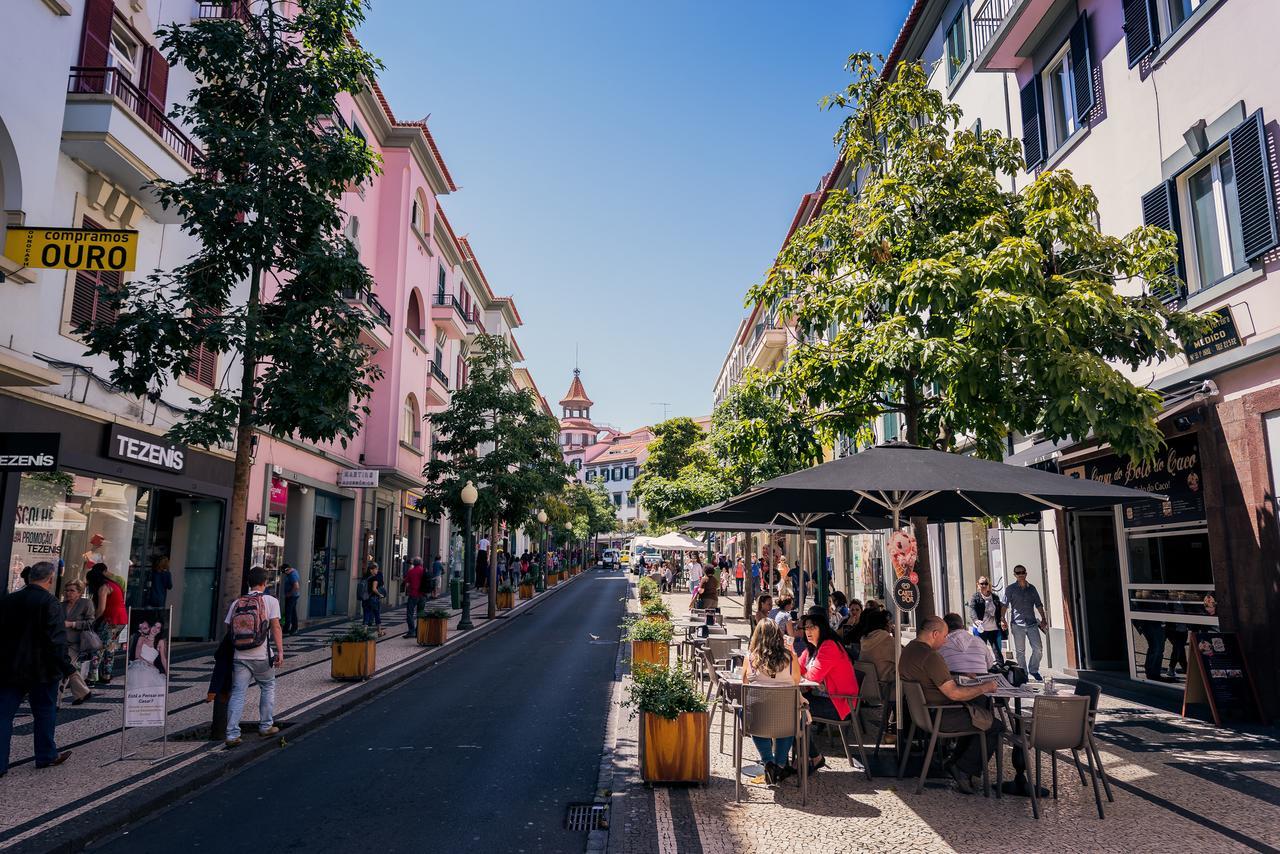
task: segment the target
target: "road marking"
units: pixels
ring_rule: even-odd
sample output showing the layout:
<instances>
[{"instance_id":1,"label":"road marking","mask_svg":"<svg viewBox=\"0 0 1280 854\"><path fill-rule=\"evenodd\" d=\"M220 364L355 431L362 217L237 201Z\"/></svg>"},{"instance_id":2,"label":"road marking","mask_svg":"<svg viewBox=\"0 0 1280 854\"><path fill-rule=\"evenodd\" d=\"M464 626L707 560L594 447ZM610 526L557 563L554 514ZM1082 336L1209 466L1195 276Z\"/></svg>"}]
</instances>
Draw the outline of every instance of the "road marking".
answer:
<instances>
[{"instance_id":1,"label":"road marking","mask_svg":"<svg viewBox=\"0 0 1280 854\"><path fill-rule=\"evenodd\" d=\"M670 795L668 790L664 788L656 788L654 792L655 814L657 829L659 854L679 854L676 839L670 803Z\"/></svg>"}]
</instances>

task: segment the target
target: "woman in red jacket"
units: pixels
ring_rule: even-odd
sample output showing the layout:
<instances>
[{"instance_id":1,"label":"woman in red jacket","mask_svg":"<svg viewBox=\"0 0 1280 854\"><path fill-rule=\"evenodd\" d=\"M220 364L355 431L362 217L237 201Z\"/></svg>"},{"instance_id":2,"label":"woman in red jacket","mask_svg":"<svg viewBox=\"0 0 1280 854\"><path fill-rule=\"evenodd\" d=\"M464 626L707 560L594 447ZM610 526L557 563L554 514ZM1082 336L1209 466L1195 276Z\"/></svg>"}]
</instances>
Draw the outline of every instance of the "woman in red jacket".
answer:
<instances>
[{"instance_id":1,"label":"woman in red jacket","mask_svg":"<svg viewBox=\"0 0 1280 854\"><path fill-rule=\"evenodd\" d=\"M840 642L839 637L830 626L825 609L816 605L806 613L802 620L802 628L807 648L800 655L800 665L804 678L821 684L826 694L810 693L807 699L811 714L816 717L845 720L852 711L847 697L856 697L859 692L856 675L851 661ZM813 728L808 735L810 774L826 765L825 760L816 747Z\"/></svg>"},{"instance_id":2,"label":"woman in red jacket","mask_svg":"<svg viewBox=\"0 0 1280 854\"><path fill-rule=\"evenodd\" d=\"M128 621L123 590L110 575L106 563L96 563L86 575L87 587L95 604L96 616L94 627L102 643L101 648L95 653L90 663L88 684L105 684L111 681L119 636Z\"/></svg>"}]
</instances>

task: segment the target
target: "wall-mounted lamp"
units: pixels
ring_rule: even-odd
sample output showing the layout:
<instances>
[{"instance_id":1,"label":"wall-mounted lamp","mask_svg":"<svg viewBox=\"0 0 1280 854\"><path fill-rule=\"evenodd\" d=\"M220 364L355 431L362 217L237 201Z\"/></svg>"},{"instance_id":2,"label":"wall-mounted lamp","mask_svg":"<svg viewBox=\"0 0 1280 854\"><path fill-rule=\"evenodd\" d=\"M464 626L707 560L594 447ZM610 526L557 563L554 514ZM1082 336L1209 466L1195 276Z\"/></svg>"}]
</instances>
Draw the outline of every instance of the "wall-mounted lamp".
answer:
<instances>
[{"instance_id":1,"label":"wall-mounted lamp","mask_svg":"<svg viewBox=\"0 0 1280 854\"><path fill-rule=\"evenodd\" d=\"M1208 146L1207 133L1207 122L1201 118L1182 134L1189 149L1194 156L1198 157L1204 153Z\"/></svg>"}]
</instances>

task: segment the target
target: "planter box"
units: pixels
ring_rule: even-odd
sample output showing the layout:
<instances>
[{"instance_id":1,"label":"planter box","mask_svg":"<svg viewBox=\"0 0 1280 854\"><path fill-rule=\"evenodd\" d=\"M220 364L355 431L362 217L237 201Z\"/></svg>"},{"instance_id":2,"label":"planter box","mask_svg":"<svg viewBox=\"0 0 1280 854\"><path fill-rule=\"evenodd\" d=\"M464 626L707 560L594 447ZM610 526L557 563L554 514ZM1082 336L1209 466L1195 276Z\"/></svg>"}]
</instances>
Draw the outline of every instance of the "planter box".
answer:
<instances>
[{"instance_id":1,"label":"planter box","mask_svg":"<svg viewBox=\"0 0 1280 854\"><path fill-rule=\"evenodd\" d=\"M547 588L554 587L558 582L558 575L554 573L548 573L546 583Z\"/></svg>"},{"instance_id":2,"label":"planter box","mask_svg":"<svg viewBox=\"0 0 1280 854\"><path fill-rule=\"evenodd\" d=\"M417 643L421 646L437 646L442 645L447 641L448 623L448 618L432 618L420 617L417 622Z\"/></svg>"},{"instance_id":3,"label":"planter box","mask_svg":"<svg viewBox=\"0 0 1280 854\"><path fill-rule=\"evenodd\" d=\"M666 668L669 664L669 644L661 642L647 641L632 641L631 665L633 673L640 663L652 664Z\"/></svg>"},{"instance_id":4,"label":"planter box","mask_svg":"<svg viewBox=\"0 0 1280 854\"><path fill-rule=\"evenodd\" d=\"M652 714L641 712L639 720L639 749L642 778L645 783L689 783L708 784L710 776L710 714L706 712L683 712L674 720L668 720Z\"/></svg>"},{"instance_id":5,"label":"planter box","mask_svg":"<svg viewBox=\"0 0 1280 854\"><path fill-rule=\"evenodd\" d=\"M362 642L336 642L331 645L331 677L336 680L345 681L360 681L370 678L376 670L376 641L371 640Z\"/></svg>"},{"instance_id":6,"label":"planter box","mask_svg":"<svg viewBox=\"0 0 1280 854\"><path fill-rule=\"evenodd\" d=\"M534 585L530 583L531 584L521 584L519 587L519 595L521 599L529 599L533 598L535 591Z\"/></svg>"},{"instance_id":7,"label":"planter box","mask_svg":"<svg viewBox=\"0 0 1280 854\"><path fill-rule=\"evenodd\" d=\"M499 590L496 594L497 599L496 604L498 610L514 608L514 601L515 595L514 591L507 591Z\"/></svg>"}]
</instances>

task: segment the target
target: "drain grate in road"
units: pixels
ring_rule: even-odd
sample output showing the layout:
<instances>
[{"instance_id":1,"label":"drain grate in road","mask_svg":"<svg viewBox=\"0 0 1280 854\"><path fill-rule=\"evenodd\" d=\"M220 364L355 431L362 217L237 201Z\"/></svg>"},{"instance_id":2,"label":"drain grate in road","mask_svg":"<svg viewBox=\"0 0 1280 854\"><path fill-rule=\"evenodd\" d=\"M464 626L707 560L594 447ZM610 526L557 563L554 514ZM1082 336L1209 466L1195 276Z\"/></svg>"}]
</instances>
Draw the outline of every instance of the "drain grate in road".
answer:
<instances>
[{"instance_id":1,"label":"drain grate in road","mask_svg":"<svg viewBox=\"0 0 1280 854\"><path fill-rule=\"evenodd\" d=\"M578 803L568 805L565 822L566 829L573 831L589 831L607 827L607 805L592 803Z\"/></svg>"}]
</instances>

